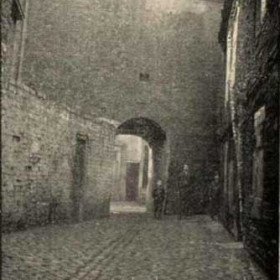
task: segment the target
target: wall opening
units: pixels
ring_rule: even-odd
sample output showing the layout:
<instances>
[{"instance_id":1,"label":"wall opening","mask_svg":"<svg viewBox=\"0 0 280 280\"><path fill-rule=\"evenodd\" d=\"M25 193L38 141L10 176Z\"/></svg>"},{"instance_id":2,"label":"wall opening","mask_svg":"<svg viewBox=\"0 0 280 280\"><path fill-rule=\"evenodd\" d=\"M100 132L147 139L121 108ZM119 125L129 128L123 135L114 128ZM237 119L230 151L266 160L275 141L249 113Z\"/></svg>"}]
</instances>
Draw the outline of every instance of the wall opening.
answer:
<instances>
[{"instance_id":1,"label":"wall opening","mask_svg":"<svg viewBox=\"0 0 280 280\"><path fill-rule=\"evenodd\" d=\"M74 170L73 174L74 180L72 196L73 202L73 217L74 221L78 221L77 222L82 220L82 198L85 181L86 167L86 146L87 140L85 136L78 134L77 133L76 142L76 148L74 162Z\"/></svg>"},{"instance_id":2,"label":"wall opening","mask_svg":"<svg viewBox=\"0 0 280 280\"><path fill-rule=\"evenodd\" d=\"M145 118L137 118L126 121L117 128L116 144L117 148L116 150L118 154L116 164L119 166L115 168L115 184L113 187L111 198L111 212L121 212L122 205L128 211L135 212L137 208L140 211L152 210L153 206L152 191L157 180L160 179L166 187L168 164L168 148L166 138L166 134L156 122ZM136 208L133 210L133 204Z\"/></svg>"},{"instance_id":3,"label":"wall opening","mask_svg":"<svg viewBox=\"0 0 280 280\"><path fill-rule=\"evenodd\" d=\"M138 186L140 171L140 163L127 163L126 166L126 201L137 201L138 197Z\"/></svg>"}]
</instances>

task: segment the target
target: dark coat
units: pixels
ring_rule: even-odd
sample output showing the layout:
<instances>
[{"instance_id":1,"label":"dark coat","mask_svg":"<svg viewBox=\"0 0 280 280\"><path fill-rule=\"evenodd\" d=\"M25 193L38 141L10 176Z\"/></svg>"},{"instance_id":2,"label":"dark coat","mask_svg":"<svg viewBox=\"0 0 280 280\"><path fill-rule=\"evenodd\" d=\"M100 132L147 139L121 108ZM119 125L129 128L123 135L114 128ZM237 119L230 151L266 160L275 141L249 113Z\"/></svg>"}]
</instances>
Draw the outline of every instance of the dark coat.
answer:
<instances>
[{"instance_id":1,"label":"dark coat","mask_svg":"<svg viewBox=\"0 0 280 280\"><path fill-rule=\"evenodd\" d=\"M163 201L165 197L165 192L164 188L159 188L157 187L153 190L152 195L155 202L163 202Z\"/></svg>"}]
</instances>

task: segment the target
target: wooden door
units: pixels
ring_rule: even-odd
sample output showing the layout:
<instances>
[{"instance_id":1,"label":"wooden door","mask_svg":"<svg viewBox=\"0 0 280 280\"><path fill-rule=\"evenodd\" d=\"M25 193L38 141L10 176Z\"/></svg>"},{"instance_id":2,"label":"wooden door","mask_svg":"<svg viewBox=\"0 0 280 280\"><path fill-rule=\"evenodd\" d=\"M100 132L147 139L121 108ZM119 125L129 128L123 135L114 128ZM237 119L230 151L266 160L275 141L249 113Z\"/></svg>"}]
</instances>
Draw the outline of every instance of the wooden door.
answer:
<instances>
[{"instance_id":1,"label":"wooden door","mask_svg":"<svg viewBox=\"0 0 280 280\"><path fill-rule=\"evenodd\" d=\"M138 163L127 163L126 180L126 200L129 201L136 201L138 197L138 186L139 174L139 170L140 164Z\"/></svg>"},{"instance_id":2,"label":"wooden door","mask_svg":"<svg viewBox=\"0 0 280 280\"><path fill-rule=\"evenodd\" d=\"M76 149L75 159L74 166L74 176L73 197L73 216L74 220L78 221L80 220L81 212L81 199L82 199L84 183L85 175L86 163L85 165L86 147L86 140L82 138L78 137L77 136Z\"/></svg>"}]
</instances>

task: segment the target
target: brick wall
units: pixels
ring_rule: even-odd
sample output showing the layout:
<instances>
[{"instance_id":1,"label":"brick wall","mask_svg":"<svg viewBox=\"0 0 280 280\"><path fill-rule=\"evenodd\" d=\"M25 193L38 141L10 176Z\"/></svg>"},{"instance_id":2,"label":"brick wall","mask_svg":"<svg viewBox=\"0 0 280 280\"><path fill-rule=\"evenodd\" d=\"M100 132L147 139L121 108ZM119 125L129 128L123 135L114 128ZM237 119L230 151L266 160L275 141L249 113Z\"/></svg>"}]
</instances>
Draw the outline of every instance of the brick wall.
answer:
<instances>
[{"instance_id":1,"label":"brick wall","mask_svg":"<svg viewBox=\"0 0 280 280\"><path fill-rule=\"evenodd\" d=\"M244 230L245 236L245 246L254 257L257 262L265 269L272 279L278 278L279 256L279 196L279 66L277 61L279 61L279 49L277 49L279 34L279 7L277 3L273 1L267 1L267 11L263 21L257 28L256 33L256 42L253 55L253 60L254 64L249 77L249 81L247 89L248 95L248 104L251 112L255 114L261 107L265 107L265 118L263 124L262 138L263 144L263 168L264 176L262 181L263 185L262 197L257 194L253 184L245 185L249 191L245 192L245 212L244 210L245 222ZM253 137L246 142L248 146L253 142L253 148L256 144L256 136L252 135ZM247 162L246 168L251 169L250 161ZM255 160L250 156L251 164ZM259 206L255 201L259 199ZM252 121L248 126L252 125Z\"/></svg>"},{"instance_id":2,"label":"brick wall","mask_svg":"<svg viewBox=\"0 0 280 280\"><path fill-rule=\"evenodd\" d=\"M278 274L278 231L279 223L278 214L279 192L279 78L279 68L277 68L277 56L279 56L275 50L279 36L279 8L275 2L271 1L267 1L267 10L263 21L255 24L255 34L252 36L253 30L252 25L253 15L252 9L253 2L243 6L243 12L248 21L243 23L242 38L243 43L241 46L243 52L241 59L246 61L245 67L240 62L240 68L243 68L243 72L239 70L240 76L239 78L246 86L244 90L247 95L247 111L245 115L248 119L244 124L243 132L244 136L244 149L243 153L244 163L244 169L248 171L243 173L244 203L244 232L245 246L255 259L268 273L272 279L276 279ZM257 134L254 130L254 124L253 119L254 115L261 107L265 107L265 115L262 132L263 150L263 171L264 177L260 179L262 183L262 191L261 195L257 192L253 179L254 165L257 161L253 154L257 139ZM251 22L247 19L251 16Z\"/></svg>"},{"instance_id":3,"label":"brick wall","mask_svg":"<svg viewBox=\"0 0 280 280\"><path fill-rule=\"evenodd\" d=\"M123 122L136 117L145 117L157 122L169 136L171 149L170 161L180 162L179 167L181 172L182 164L187 161L193 174L199 173L196 177L204 176L206 181L213 177L214 171L218 164L216 139L214 131L217 126L216 106L219 101L216 94L222 91L222 61L221 52L217 43L217 35L221 5L217 2L205 0L194 6L193 1L177 1L172 5L159 9L152 4L165 5L166 1L88 0L79 1L59 0L45 1L35 0L30 2L27 24L27 35L23 65L22 80L25 84L44 92L52 99L71 106L79 104L84 112L93 112L97 115ZM148 79L141 80L141 76L149 75ZM202 188L207 186L205 181Z\"/></svg>"},{"instance_id":4,"label":"brick wall","mask_svg":"<svg viewBox=\"0 0 280 280\"><path fill-rule=\"evenodd\" d=\"M43 94L36 92L21 84L11 83L8 88L3 89L2 98L2 202L3 218L2 223L5 230L14 230L37 224L44 224L54 221L70 221L73 216L74 202L78 203L78 218L87 219L97 216L107 215L109 210L109 196L113 178L112 173L114 161L114 149L115 127L112 123L87 116L82 117L65 107L59 106L47 99ZM85 139L85 166L84 178L78 190L75 184L75 162L77 147L77 135Z\"/></svg>"}]
</instances>

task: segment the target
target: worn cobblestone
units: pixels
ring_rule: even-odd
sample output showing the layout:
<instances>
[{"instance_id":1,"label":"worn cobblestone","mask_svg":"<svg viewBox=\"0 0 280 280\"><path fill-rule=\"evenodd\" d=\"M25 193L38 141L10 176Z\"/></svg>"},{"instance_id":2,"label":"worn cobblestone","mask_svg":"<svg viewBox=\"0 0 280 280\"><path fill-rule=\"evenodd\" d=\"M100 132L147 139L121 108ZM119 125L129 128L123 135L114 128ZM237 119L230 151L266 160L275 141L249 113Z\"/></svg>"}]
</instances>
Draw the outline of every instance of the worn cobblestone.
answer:
<instances>
[{"instance_id":1,"label":"worn cobblestone","mask_svg":"<svg viewBox=\"0 0 280 280\"><path fill-rule=\"evenodd\" d=\"M55 225L2 235L2 280L60 279L67 280L98 280L142 280L200 279L263 280L267 279L258 268L254 265L246 252L239 243L235 243L221 225L206 216L195 216L179 221L175 218L171 217L160 220L154 220L146 214L132 214L112 215L110 219L97 220L73 225Z\"/></svg>"}]
</instances>

